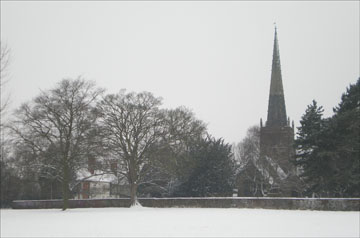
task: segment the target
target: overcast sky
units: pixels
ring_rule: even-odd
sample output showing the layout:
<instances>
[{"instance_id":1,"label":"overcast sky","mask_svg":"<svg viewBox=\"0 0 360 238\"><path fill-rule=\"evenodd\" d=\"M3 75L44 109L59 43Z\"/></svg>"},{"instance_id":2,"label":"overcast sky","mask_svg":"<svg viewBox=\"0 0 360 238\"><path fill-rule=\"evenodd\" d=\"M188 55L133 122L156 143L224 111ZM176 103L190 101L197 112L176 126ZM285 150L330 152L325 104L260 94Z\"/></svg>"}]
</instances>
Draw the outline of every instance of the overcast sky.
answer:
<instances>
[{"instance_id":1,"label":"overcast sky","mask_svg":"<svg viewBox=\"0 0 360 238\"><path fill-rule=\"evenodd\" d=\"M247 128L258 123L261 117L266 121L270 81L274 27L273 22L277 22L280 53L287 114L299 127L299 119L314 98L324 107L326 116L332 115L332 108L340 102L341 95L351 83L355 83L359 75L359 1L343 2L328 1L312 2L293 1L283 2L215 2L175 2L97 2L93 1L85 2L1 2L1 41L6 43L11 50L10 81L4 90L11 93L12 109L38 95L40 90L51 89L62 78L75 78L80 75L113 93L125 88L129 91L149 91L162 98L164 107L173 108L183 105L193 110L197 117L207 123L209 132L216 137L222 137L229 143L240 141L245 135Z\"/></svg>"}]
</instances>

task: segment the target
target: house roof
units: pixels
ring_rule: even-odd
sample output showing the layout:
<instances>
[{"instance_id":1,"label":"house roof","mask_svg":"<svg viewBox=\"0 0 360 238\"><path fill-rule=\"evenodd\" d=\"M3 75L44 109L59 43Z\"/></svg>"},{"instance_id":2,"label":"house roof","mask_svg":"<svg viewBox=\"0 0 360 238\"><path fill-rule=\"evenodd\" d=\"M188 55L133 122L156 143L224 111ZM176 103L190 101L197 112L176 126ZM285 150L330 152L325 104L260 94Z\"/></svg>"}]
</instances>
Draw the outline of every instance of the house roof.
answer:
<instances>
[{"instance_id":1,"label":"house roof","mask_svg":"<svg viewBox=\"0 0 360 238\"><path fill-rule=\"evenodd\" d=\"M92 174L86 169L82 169L77 172L77 180L89 181L94 182L99 182L114 183L118 183L119 181L118 177L114 174L105 172L100 170L95 170L93 174Z\"/></svg>"}]
</instances>

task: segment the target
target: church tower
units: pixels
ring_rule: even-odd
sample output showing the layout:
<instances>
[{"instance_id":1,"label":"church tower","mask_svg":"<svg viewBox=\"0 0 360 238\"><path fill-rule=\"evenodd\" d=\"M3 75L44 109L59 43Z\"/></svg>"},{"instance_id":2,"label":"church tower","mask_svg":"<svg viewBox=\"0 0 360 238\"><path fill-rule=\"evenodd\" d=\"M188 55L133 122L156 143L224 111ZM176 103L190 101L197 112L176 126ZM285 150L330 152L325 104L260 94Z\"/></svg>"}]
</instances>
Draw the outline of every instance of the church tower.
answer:
<instances>
[{"instance_id":1,"label":"church tower","mask_svg":"<svg viewBox=\"0 0 360 238\"><path fill-rule=\"evenodd\" d=\"M269 98L268 105L267 120L264 126L261 119L260 126L260 159L262 160L271 161L272 164L276 164L280 169L275 169L274 173L278 173L275 171L282 171L280 176L272 176L279 178L274 183L278 184L279 190L275 196L291 196L292 189L288 180L295 174L295 168L291 161L295 152L293 145L294 141L294 122L290 127L290 120L286 114L285 99L282 78L277 30L275 26L275 31L273 51L272 67Z\"/></svg>"}]
</instances>

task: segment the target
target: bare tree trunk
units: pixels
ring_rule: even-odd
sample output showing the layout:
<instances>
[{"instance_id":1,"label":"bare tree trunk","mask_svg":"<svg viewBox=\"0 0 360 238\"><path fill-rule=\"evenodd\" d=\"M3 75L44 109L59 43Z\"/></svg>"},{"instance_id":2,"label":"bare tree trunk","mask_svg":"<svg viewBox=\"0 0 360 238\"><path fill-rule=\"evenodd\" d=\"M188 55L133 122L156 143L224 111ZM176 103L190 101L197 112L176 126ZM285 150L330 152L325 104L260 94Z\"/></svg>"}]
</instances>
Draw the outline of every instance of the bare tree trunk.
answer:
<instances>
[{"instance_id":1,"label":"bare tree trunk","mask_svg":"<svg viewBox=\"0 0 360 238\"><path fill-rule=\"evenodd\" d=\"M67 161L65 160L63 164L63 207L62 209L63 211L67 209L68 207L68 202L69 196L68 192L69 188L69 184L68 177L69 173L68 169L69 170Z\"/></svg>"},{"instance_id":2,"label":"bare tree trunk","mask_svg":"<svg viewBox=\"0 0 360 238\"><path fill-rule=\"evenodd\" d=\"M129 168L130 176L129 182L130 184L130 197L131 201L130 202L130 206L134 206L138 204L137 195L137 186L138 188L137 179L138 177L136 167L136 163L134 159L132 157L130 160L130 164Z\"/></svg>"},{"instance_id":3,"label":"bare tree trunk","mask_svg":"<svg viewBox=\"0 0 360 238\"><path fill-rule=\"evenodd\" d=\"M137 195L137 186L139 186L135 183L132 183L130 186L130 206L136 206L134 205L138 204Z\"/></svg>"}]
</instances>

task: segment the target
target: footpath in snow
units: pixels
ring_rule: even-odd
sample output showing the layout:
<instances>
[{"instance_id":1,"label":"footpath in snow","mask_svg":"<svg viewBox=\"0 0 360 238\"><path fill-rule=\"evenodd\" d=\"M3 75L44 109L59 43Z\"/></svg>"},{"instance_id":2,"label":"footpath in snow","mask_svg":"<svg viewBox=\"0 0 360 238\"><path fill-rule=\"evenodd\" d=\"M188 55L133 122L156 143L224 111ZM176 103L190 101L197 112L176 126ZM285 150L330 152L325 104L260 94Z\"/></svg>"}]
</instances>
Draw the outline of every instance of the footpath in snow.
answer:
<instances>
[{"instance_id":1,"label":"footpath in snow","mask_svg":"<svg viewBox=\"0 0 360 238\"><path fill-rule=\"evenodd\" d=\"M231 208L227 209L213 208L154 208L136 207L134 208L85 208L71 209L64 212L58 209L24 210L17 210L5 209L1 210L1 237L169 237L173 236L180 237L360 237L360 213L355 211L351 212L325 211L281 210L251 209L241 209Z\"/></svg>"}]
</instances>

